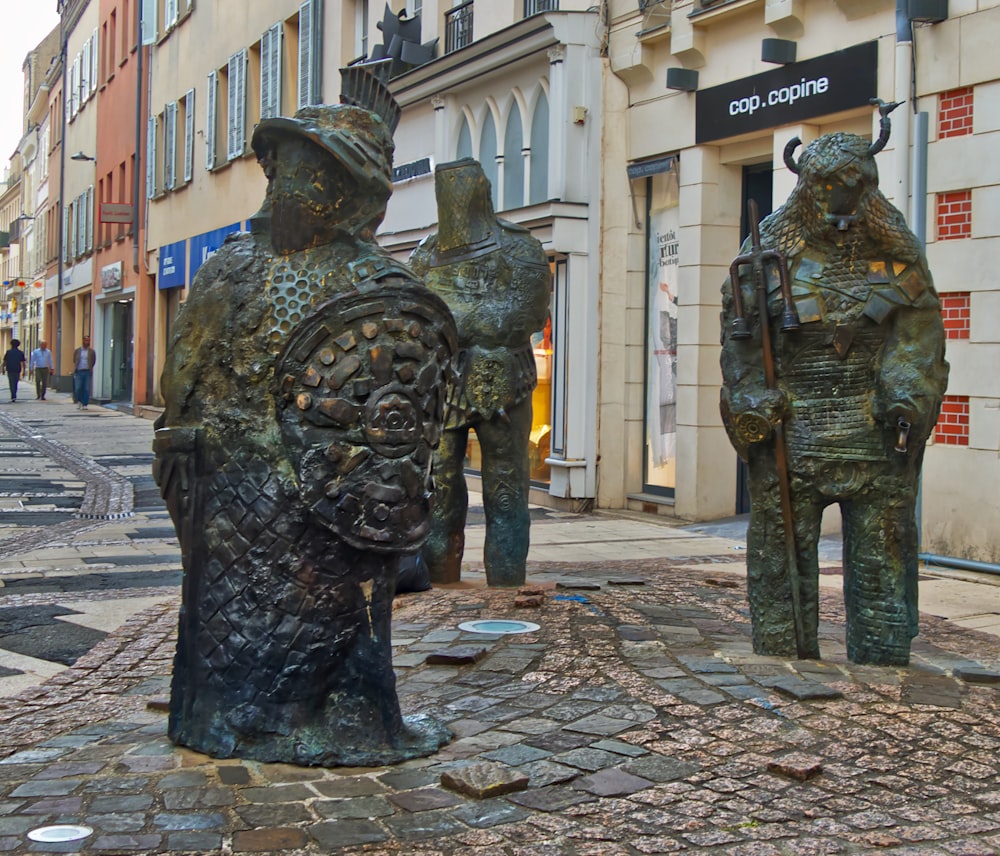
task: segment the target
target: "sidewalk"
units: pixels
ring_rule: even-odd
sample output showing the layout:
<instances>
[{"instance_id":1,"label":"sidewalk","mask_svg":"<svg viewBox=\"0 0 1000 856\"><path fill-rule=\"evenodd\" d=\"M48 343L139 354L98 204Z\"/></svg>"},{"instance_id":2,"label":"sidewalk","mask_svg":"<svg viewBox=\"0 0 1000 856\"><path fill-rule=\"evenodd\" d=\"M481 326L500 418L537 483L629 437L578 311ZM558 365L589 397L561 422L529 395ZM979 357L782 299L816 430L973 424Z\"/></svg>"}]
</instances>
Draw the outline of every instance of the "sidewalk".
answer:
<instances>
[{"instance_id":1,"label":"sidewalk","mask_svg":"<svg viewBox=\"0 0 1000 856\"><path fill-rule=\"evenodd\" d=\"M921 575L922 623L909 668L858 667L846 662L838 562L824 562L820 662L791 662L752 654L739 523L685 526L636 515L577 515L534 508L528 581L541 605L518 608L516 592L485 589L480 563L482 528L473 503L463 582L396 599L393 640L399 694L405 714L425 713L447 723L457 737L435 755L388 768L316 769L207 758L169 744L165 713L178 603L178 553L165 513L148 489L150 422L101 408L77 412L64 396L12 404L0 398L0 619L0 682L21 681L18 692L0 700L0 853L161 853L654 854L680 851L737 856L834 853L994 854L1000 851L1000 783L995 760L1000 741L1000 674L1000 587L995 579L936 573ZM7 610L65 608L47 627L91 624L99 640L72 665L27 677L4 645ZM487 617L538 623L535 632L504 636L469 634L458 625ZM93 831L80 841L48 845L29 841L27 832L52 824L83 824ZM444 786L442 775L483 790L518 777L524 789L482 799ZM90 519L72 518L72 509L90 501Z\"/></svg>"}]
</instances>

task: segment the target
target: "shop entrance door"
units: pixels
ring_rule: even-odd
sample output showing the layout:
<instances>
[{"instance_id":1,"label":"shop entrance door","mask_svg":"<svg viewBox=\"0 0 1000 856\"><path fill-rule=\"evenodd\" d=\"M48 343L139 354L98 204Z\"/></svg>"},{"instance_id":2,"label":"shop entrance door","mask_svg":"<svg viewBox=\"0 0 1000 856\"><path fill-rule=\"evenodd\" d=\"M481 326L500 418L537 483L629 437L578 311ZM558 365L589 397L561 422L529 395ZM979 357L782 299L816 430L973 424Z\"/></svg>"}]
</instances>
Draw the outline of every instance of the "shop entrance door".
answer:
<instances>
[{"instance_id":1,"label":"shop entrance door","mask_svg":"<svg viewBox=\"0 0 1000 856\"><path fill-rule=\"evenodd\" d=\"M761 219L771 213L773 202L772 162L743 167L740 238L741 245L751 231L747 210L747 204L750 199L756 201ZM747 464L741 459L737 459L736 500L736 514L744 514L750 512L750 505Z\"/></svg>"},{"instance_id":2,"label":"shop entrance door","mask_svg":"<svg viewBox=\"0 0 1000 856\"><path fill-rule=\"evenodd\" d=\"M133 319L132 315L134 300L118 300L108 307L110 335L107 340L107 350L105 364L105 378L111 401L130 401L132 397L133 327Z\"/></svg>"}]
</instances>

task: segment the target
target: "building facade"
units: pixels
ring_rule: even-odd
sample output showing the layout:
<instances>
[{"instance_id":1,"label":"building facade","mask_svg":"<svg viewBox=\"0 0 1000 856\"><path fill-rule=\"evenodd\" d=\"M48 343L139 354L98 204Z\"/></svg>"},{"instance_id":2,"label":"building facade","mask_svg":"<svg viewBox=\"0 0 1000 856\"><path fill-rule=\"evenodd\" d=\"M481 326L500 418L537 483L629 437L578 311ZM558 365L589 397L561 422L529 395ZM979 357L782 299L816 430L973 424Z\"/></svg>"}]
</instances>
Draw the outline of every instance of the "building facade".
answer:
<instances>
[{"instance_id":1,"label":"building facade","mask_svg":"<svg viewBox=\"0 0 1000 856\"><path fill-rule=\"evenodd\" d=\"M59 177L56 186L49 182L49 198L55 197L61 214L48 223L50 237L54 232L57 240L48 242L52 254L47 270L45 289L45 328L56 362L57 385L66 391L71 388L73 350L80 344L83 336L94 337L95 247L95 170L97 141L100 44L98 34L100 17L98 0L66 0L60 4L61 26L61 61L50 77L49 102L49 126L50 134L49 175Z\"/></svg>"},{"instance_id":2,"label":"building facade","mask_svg":"<svg viewBox=\"0 0 1000 856\"><path fill-rule=\"evenodd\" d=\"M531 476L542 500L546 496L569 501L573 507L588 507L595 497L597 474L598 351L592 346L598 335L600 305L601 187L604 71L600 55L600 17L584 2L465 3L460 6L424 0L421 15L423 43L438 41L440 55L394 78L390 85L403 110L396 136L396 181L379 241L404 261L421 240L436 229L433 166L464 157L478 159L492 184L494 208L504 218L529 229L547 252L553 277L549 321L533 338L539 383L533 396L533 426L531 434ZM472 437L466 460L472 470L478 470L478 445Z\"/></svg>"},{"instance_id":3,"label":"building facade","mask_svg":"<svg viewBox=\"0 0 1000 856\"><path fill-rule=\"evenodd\" d=\"M98 120L94 166L95 178L93 198L94 270L93 344L98 360L94 378L94 394L98 399L120 402L149 402L153 383L154 366L151 358L153 338L154 284L146 266L144 247L145 208L141 175L147 121L145 74L148 48L140 46L138 4L132 0L98 0L99 24L97 36L97 108Z\"/></svg>"},{"instance_id":4,"label":"building facade","mask_svg":"<svg viewBox=\"0 0 1000 856\"><path fill-rule=\"evenodd\" d=\"M781 154L791 137L807 142L833 130L876 136L878 117L868 99L907 102L893 114L893 137L878 158L882 190L927 240L927 255L945 311L951 377L943 413L925 457L922 508L923 548L932 553L996 562L1000 548L990 497L998 469L1000 393L992 373L975 368L994 364L998 356L997 286L990 275L998 247L997 177L985 153L998 141L1000 60L983 42L1000 31L998 3L957 0L936 7L944 13L912 20L907 3L890 0L684 0L670 4L614 0L610 4L609 60L612 72L627 86L626 161L611 196L634 202L638 217L621 236L629 263L624 306L603 301L602 330L613 326L609 313L625 315L628 342L642 343L642 360L628 362L625 383L635 389L623 420L602 422L601 449L622 444L630 461L642 461L641 472L602 472L598 503L674 513L689 520L722 517L744 510L740 465L725 436L718 410L720 286L747 230L746 202L755 199L763 215L782 203L795 184ZM602 372L619 363L602 337Z\"/></svg>"}]
</instances>

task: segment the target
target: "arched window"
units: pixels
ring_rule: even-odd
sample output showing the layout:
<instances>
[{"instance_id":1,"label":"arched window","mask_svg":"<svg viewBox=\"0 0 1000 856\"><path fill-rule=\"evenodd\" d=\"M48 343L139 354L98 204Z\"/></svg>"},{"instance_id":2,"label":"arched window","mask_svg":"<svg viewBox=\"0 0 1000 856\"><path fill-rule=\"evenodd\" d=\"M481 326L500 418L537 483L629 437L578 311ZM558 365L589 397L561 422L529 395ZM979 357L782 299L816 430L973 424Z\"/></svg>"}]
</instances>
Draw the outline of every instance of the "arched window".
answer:
<instances>
[{"instance_id":1,"label":"arched window","mask_svg":"<svg viewBox=\"0 0 1000 856\"><path fill-rule=\"evenodd\" d=\"M534 111L532 121L530 147L531 170L530 175L529 204L534 204L548 199L549 129L549 107L546 95L543 90L539 95Z\"/></svg>"},{"instance_id":2,"label":"arched window","mask_svg":"<svg viewBox=\"0 0 1000 856\"><path fill-rule=\"evenodd\" d=\"M505 210L522 207L524 203L524 159L522 154L523 142L523 131L519 106L515 100L507 122L504 143L504 187L503 206Z\"/></svg>"},{"instance_id":3,"label":"arched window","mask_svg":"<svg viewBox=\"0 0 1000 856\"><path fill-rule=\"evenodd\" d=\"M497 169L496 157L497 153L497 142L496 127L491 111L487 110L481 135L479 159L485 175L491 182L493 206L497 208L498 202Z\"/></svg>"},{"instance_id":4,"label":"arched window","mask_svg":"<svg viewBox=\"0 0 1000 856\"><path fill-rule=\"evenodd\" d=\"M456 155L456 159L471 158L473 154L472 147L471 133L467 117L463 117L462 124L459 133Z\"/></svg>"}]
</instances>

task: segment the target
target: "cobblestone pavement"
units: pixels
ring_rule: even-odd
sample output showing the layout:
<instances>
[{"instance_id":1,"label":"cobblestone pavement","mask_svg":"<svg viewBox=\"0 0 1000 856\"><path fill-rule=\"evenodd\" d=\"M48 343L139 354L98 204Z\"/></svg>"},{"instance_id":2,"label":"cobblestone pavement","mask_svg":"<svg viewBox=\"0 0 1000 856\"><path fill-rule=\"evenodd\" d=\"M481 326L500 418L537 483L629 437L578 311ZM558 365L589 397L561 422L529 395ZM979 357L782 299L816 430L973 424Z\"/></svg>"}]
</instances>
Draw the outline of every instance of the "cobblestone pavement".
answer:
<instances>
[{"instance_id":1,"label":"cobblestone pavement","mask_svg":"<svg viewBox=\"0 0 1000 856\"><path fill-rule=\"evenodd\" d=\"M0 704L0 852L385 854L651 854L682 852L742 855L846 853L994 854L1000 852L1000 789L995 760L1000 742L999 680L1000 638L926 615L908 668L857 667L845 662L840 594L824 588L821 604L821 661L791 662L752 654L740 554L727 540L648 522L625 527L618 516L541 514L536 522L528 591L486 590L473 566L460 584L396 599L393 638L399 693L405 713L431 715L449 724L456 738L435 755L391 767L323 770L209 758L173 747L166 739L164 712L178 603L173 591L133 615L72 665ZM469 633L458 625L483 618L512 618L538 623L536 632L501 636ZM79 843L32 844L27 832L54 823L84 824L94 831Z\"/></svg>"}]
</instances>

